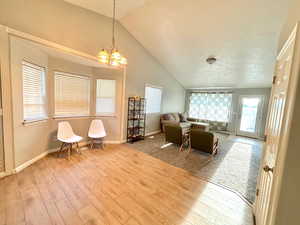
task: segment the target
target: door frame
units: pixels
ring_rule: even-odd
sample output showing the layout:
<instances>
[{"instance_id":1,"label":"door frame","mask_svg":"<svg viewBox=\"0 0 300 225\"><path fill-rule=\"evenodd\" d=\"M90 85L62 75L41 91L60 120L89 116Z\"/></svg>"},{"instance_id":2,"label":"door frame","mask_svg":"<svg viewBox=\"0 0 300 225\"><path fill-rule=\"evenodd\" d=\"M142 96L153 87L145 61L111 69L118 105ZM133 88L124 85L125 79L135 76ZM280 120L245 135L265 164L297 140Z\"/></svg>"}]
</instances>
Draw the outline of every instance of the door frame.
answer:
<instances>
[{"instance_id":1,"label":"door frame","mask_svg":"<svg viewBox=\"0 0 300 225\"><path fill-rule=\"evenodd\" d=\"M236 122L236 127L235 132L237 136L243 136L253 138L259 138L261 131L262 125L263 111L265 103L265 96L263 95L254 95L248 94L250 95L240 95L238 101L238 106ZM250 98L254 98L256 97L261 99L261 101L259 104L256 121L256 124L255 133L253 134L249 132L240 132L240 128L242 109L242 99L247 97Z\"/></svg>"},{"instance_id":2,"label":"door frame","mask_svg":"<svg viewBox=\"0 0 300 225\"><path fill-rule=\"evenodd\" d=\"M295 106L297 94L297 91L300 87L300 80L298 71L300 70L300 32L299 25L300 27L300 22L297 22L290 36L281 50L277 58L278 60L285 51L291 42L295 39L295 44L294 48L293 61L291 67L291 75L289 83L286 101L286 105L284 110L284 114L287 115L285 120L283 120L281 131L285 135L280 137L277 157L276 158L277 163L273 173L274 175L270 197L271 200L267 214L266 225L274 225L276 221L277 217L276 218L277 213L280 195L282 184L282 180L286 162L285 161L290 142L290 134L295 131L291 131L290 127L292 123L292 117L297 116L294 113ZM256 198L253 205L253 213L255 219L256 202ZM257 183L257 188L261 187L260 186L260 176ZM265 157L266 150L264 149L263 153L263 157ZM260 170L262 169L263 161L261 161ZM271 93L271 99L273 94Z\"/></svg>"},{"instance_id":3,"label":"door frame","mask_svg":"<svg viewBox=\"0 0 300 225\"><path fill-rule=\"evenodd\" d=\"M15 166L14 159L14 152L13 133L13 129L12 106L12 101L10 67L10 56L9 35L6 27L0 24L0 49L1 49L0 53L1 85L2 103L3 133L4 155L4 160L5 168L4 172L0 173L0 178L12 174L14 171Z\"/></svg>"}]
</instances>

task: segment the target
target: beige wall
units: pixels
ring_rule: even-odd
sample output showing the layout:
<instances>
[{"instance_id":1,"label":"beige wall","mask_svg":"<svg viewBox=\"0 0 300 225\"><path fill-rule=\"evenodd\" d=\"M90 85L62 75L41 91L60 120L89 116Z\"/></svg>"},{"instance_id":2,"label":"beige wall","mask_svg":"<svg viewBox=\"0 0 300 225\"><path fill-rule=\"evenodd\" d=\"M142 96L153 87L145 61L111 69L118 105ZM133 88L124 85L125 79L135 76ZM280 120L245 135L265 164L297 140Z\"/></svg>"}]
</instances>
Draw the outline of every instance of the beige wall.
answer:
<instances>
[{"instance_id":1,"label":"beige wall","mask_svg":"<svg viewBox=\"0 0 300 225\"><path fill-rule=\"evenodd\" d=\"M96 55L100 49L111 45L111 19L106 17L67 3L61 0L1 0L0 15L0 24L22 31L33 35L86 53L92 55ZM140 43L135 40L120 24L118 24L117 35L117 42L120 50L128 59L129 64L127 68L126 91L126 98L135 95L144 96L145 83L163 87L162 112L168 112L183 111L185 90L143 47ZM16 130L14 132L15 138L14 142L16 166L36 156L47 148L56 146L51 144L54 136L56 124L42 123L26 127L20 125L22 112L17 108L21 103L20 93L21 87L18 79L15 74L20 74L20 71L12 65L12 82L14 92L13 107L15 113L13 125ZM147 115L146 132L152 132L159 129L159 115ZM87 129L87 123L83 120L71 120L74 130L82 134L83 130ZM105 118L108 127L115 128L115 122L121 118L109 121ZM42 55L36 58L45 64L48 59ZM104 71L94 70L95 74L104 75ZM38 134L44 134L45 131L50 132L50 136L45 134L41 139ZM117 138L118 134L112 133L112 139ZM27 151L33 147L35 151ZM126 125L123 132L126 133ZM38 55L41 53L33 53Z\"/></svg>"},{"instance_id":2,"label":"beige wall","mask_svg":"<svg viewBox=\"0 0 300 225\"><path fill-rule=\"evenodd\" d=\"M103 120L107 133L106 141L120 141L121 135L121 114L122 88L123 72L119 70L96 68L91 67L70 62L60 58L55 58L50 56L38 47L27 41L15 37L11 37L11 63L12 85L14 87L12 91L13 103L14 139L15 159L16 167L27 161L48 150L57 148L60 144L56 138L58 122L65 120L70 122L76 134L80 135L86 139L88 129L91 121L95 117L82 118L53 119L54 113L54 72L57 71L88 76L92 79L91 92L91 115L95 115L95 79L115 79L117 82L117 100L116 115L112 117L96 117ZM40 122L23 125L22 80L22 69L21 65L23 60L45 67L47 71L46 75L47 79L47 95L49 120Z\"/></svg>"},{"instance_id":3,"label":"beige wall","mask_svg":"<svg viewBox=\"0 0 300 225\"><path fill-rule=\"evenodd\" d=\"M8 26L72 48L92 55L96 55L100 49L111 45L111 19L106 17L70 4L60 0L2 0L0 11L0 23ZM144 96L144 87L146 83L163 87L164 91L162 112L184 111L184 89L165 68L160 65L143 47L143 46L130 35L125 28L118 23L117 34L117 43L121 52L127 56L129 64L127 68L126 93L127 97L135 95ZM148 118L151 123L147 125L149 132L159 129L159 123L158 116L149 115Z\"/></svg>"},{"instance_id":4,"label":"beige wall","mask_svg":"<svg viewBox=\"0 0 300 225\"><path fill-rule=\"evenodd\" d=\"M292 31L298 21L300 21L300 15L299 11L300 7L300 1L298 0L286 0L287 4L289 5L288 10L287 16L283 27L281 31L279 43L278 48L278 52L279 52L288 38Z\"/></svg>"}]
</instances>

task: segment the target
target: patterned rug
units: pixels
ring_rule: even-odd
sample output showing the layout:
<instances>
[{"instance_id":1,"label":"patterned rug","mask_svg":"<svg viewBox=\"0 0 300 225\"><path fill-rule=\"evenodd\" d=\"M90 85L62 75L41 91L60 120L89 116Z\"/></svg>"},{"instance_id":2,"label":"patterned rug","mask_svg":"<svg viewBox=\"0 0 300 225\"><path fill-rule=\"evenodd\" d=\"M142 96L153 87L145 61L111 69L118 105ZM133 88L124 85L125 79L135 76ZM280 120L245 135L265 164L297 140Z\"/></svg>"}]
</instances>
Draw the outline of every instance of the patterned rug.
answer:
<instances>
[{"instance_id":1,"label":"patterned rug","mask_svg":"<svg viewBox=\"0 0 300 225\"><path fill-rule=\"evenodd\" d=\"M259 167L263 142L257 140L220 134L215 134L219 137L220 143L219 153L213 157L210 155L193 149L189 155L188 151L178 152L179 147L175 145L166 145L164 141L164 134L159 134L154 136L148 137L145 140L137 142L133 144L127 144L127 145L177 167L182 168L190 172L194 175L212 182L226 187L239 193L246 198L249 202L253 203L255 197L256 183Z\"/></svg>"}]
</instances>

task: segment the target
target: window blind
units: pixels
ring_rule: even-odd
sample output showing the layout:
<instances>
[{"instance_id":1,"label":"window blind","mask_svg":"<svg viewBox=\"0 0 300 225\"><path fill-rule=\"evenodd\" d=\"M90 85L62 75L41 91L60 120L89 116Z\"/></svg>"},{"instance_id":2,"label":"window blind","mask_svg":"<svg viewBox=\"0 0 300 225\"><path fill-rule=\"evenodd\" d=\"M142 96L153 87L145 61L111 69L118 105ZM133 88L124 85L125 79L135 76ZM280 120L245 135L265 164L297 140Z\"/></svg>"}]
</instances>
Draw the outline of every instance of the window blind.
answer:
<instances>
[{"instance_id":1,"label":"window blind","mask_svg":"<svg viewBox=\"0 0 300 225\"><path fill-rule=\"evenodd\" d=\"M81 76L65 73L59 72L55 72L55 116L82 116L89 115L90 110L90 81L89 77Z\"/></svg>"},{"instance_id":2,"label":"window blind","mask_svg":"<svg viewBox=\"0 0 300 225\"><path fill-rule=\"evenodd\" d=\"M116 88L116 81L114 80L97 79L96 84L96 114L114 114L115 112L115 108Z\"/></svg>"},{"instance_id":3,"label":"window blind","mask_svg":"<svg viewBox=\"0 0 300 225\"><path fill-rule=\"evenodd\" d=\"M160 113L161 111L162 90L161 88L157 88L149 86L146 86L145 89L146 107L146 113Z\"/></svg>"},{"instance_id":4,"label":"window blind","mask_svg":"<svg viewBox=\"0 0 300 225\"><path fill-rule=\"evenodd\" d=\"M46 105L46 97L45 68L29 63L24 61L22 63L23 85L23 115L24 121L37 120L47 118Z\"/></svg>"}]
</instances>

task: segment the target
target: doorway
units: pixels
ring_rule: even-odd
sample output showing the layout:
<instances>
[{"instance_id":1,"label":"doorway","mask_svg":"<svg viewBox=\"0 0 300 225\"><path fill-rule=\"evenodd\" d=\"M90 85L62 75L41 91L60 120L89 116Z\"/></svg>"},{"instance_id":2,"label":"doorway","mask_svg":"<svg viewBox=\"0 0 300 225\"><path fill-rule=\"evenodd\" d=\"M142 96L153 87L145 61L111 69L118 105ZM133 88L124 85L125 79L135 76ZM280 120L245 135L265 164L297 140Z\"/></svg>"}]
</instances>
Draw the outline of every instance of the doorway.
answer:
<instances>
[{"instance_id":1,"label":"doorway","mask_svg":"<svg viewBox=\"0 0 300 225\"><path fill-rule=\"evenodd\" d=\"M263 100L264 100L263 96L240 96L239 101L238 118L237 125L238 123L237 130L237 135L254 138L258 138L259 137L259 133L261 126L262 116Z\"/></svg>"}]
</instances>

